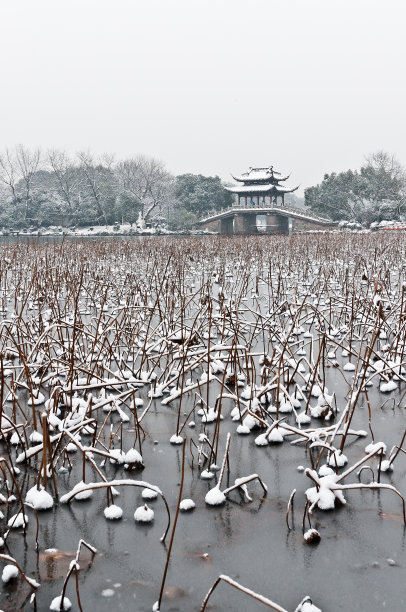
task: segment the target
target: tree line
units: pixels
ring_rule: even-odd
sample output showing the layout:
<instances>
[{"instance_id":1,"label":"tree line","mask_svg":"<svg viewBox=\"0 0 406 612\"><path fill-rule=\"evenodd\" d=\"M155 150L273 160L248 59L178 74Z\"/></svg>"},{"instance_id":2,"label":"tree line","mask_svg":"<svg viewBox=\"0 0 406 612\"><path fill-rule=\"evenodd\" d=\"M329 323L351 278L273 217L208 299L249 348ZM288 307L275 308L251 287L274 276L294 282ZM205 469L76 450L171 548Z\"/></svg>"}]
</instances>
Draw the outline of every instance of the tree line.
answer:
<instances>
[{"instance_id":1,"label":"tree line","mask_svg":"<svg viewBox=\"0 0 406 612\"><path fill-rule=\"evenodd\" d=\"M117 161L110 155L97 156L87 151L71 156L64 151L54 150L44 152L19 145L0 154L0 226L33 227L56 225L72 226L125 223L140 224L151 222L164 224L174 229L186 229L192 226L200 216L232 205L233 195L227 191L219 177L186 174L174 176L168 171L162 161L142 155Z\"/></svg>"},{"instance_id":2,"label":"tree line","mask_svg":"<svg viewBox=\"0 0 406 612\"><path fill-rule=\"evenodd\" d=\"M161 160L141 155L117 161L113 156L107 154L98 156L88 151L72 156L61 150L42 151L38 149L32 150L21 145L0 153L0 226L18 228L57 225L68 226L121 224L126 223L144 225L149 222L165 225L171 229L189 229L203 216L230 206L234 200L234 195L227 191L220 177L197 174L172 175ZM361 169L325 175L321 183L305 190L305 206L320 215L336 220L356 221L368 225L375 221L401 219L406 212L406 172L395 157L381 151L368 157ZM286 203L301 206L300 199L291 193Z\"/></svg>"},{"instance_id":3,"label":"tree line","mask_svg":"<svg viewBox=\"0 0 406 612\"><path fill-rule=\"evenodd\" d=\"M328 217L336 221L342 220L355 221L366 225L384 220L400 220L406 213L406 174L404 169L395 157L382 150L367 157L364 165L358 170L349 170L345 172L326 174L321 183L305 190L305 205L318 214Z\"/></svg>"}]
</instances>

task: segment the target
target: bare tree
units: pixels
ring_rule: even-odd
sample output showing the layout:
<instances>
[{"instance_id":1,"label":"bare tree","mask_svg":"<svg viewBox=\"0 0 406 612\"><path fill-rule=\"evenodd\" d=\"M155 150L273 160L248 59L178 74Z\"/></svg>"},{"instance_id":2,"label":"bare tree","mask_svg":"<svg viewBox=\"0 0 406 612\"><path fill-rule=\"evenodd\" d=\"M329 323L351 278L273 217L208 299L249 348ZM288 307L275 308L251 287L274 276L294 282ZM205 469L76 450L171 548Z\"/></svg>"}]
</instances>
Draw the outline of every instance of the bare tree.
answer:
<instances>
[{"instance_id":1,"label":"bare tree","mask_svg":"<svg viewBox=\"0 0 406 612\"><path fill-rule=\"evenodd\" d=\"M20 178L19 170L15 154L8 149L6 149L4 154L0 155L0 180L11 192L12 198L15 200L17 196L16 193L16 185Z\"/></svg>"},{"instance_id":2,"label":"bare tree","mask_svg":"<svg viewBox=\"0 0 406 612\"><path fill-rule=\"evenodd\" d=\"M50 150L47 155L49 163L55 177L59 194L65 203L69 214L76 223L80 212L81 202L81 189L83 182L83 175L64 151Z\"/></svg>"},{"instance_id":3,"label":"bare tree","mask_svg":"<svg viewBox=\"0 0 406 612\"><path fill-rule=\"evenodd\" d=\"M114 160L113 156L106 155L96 158L89 152L79 152L78 155L81 170L91 196L95 205L98 216L101 218L106 226L108 223L107 212L112 201L116 195L114 188L114 184L115 178L113 170L113 166Z\"/></svg>"},{"instance_id":4,"label":"bare tree","mask_svg":"<svg viewBox=\"0 0 406 612\"><path fill-rule=\"evenodd\" d=\"M366 157L367 166L361 169L361 172L367 175L372 185L371 194L371 200L380 203L391 203L396 210L398 219L404 210L406 205L406 174L403 167L394 155L391 155L384 151L379 151Z\"/></svg>"},{"instance_id":5,"label":"bare tree","mask_svg":"<svg viewBox=\"0 0 406 612\"><path fill-rule=\"evenodd\" d=\"M24 204L24 219L27 219L28 215L29 206L31 198L35 175L38 170L41 159L41 151L38 149L31 151L22 145L18 145L16 148L16 152L15 157L18 170L21 178L20 180L22 184L22 197Z\"/></svg>"},{"instance_id":6,"label":"bare tree","mask_svg":"<svg viewBox=\"0 0 406 612\"><path fill-rule=\"evenodd\" d=\"M141 155L122 161L117 164L116 169L122 188L126 190L133 195L141 210L142 219L146 220L151 216L153 212L161 211L164 206L168 204L172 177L166 170L164 164L159 160Z\"/></svg>"}]
</instances>

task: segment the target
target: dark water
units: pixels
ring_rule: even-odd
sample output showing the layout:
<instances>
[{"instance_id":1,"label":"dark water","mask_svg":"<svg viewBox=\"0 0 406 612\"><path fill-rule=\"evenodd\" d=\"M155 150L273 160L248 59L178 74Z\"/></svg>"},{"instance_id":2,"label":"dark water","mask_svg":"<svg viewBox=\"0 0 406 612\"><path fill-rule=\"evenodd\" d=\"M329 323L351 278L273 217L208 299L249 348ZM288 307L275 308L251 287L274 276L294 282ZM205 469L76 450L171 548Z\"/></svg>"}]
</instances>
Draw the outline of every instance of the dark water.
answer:
<instances>
[{"instance_id":1,"label":"dark water","mask_svg":"<svg viewBox=\"0 0 406 612\"><path fill-rule=\"evenodd\" d=\"M347 506L328 512L314 511L313 523L323 537L318 545L305 544L302 537L302 518L305 499L304 491L310 484L308 478L296 469L299 464L308 465L303 446L292 446L286 441L281 445L261 448L254 445L255 431L247 437L234 434L236 425L227 416L221 424L222 432L232 431L230 481L257 471L268 486L268 495L264 498L261 487L255 482L248 485L253 501L247 504L238 492L232 492L225 506L211 509L204 504L205 492L214 485L200 479L196 463L193 470L190 452L186 453L185 485L182 497L190 497L196 501L196 509L190 513L180 513L166 584L171 593L162 610L198 610L206 592L219 574L225 574L292 610L307 593L323 611L403 610L406 606L406 588L404 578L406 562L406 536L399 497L388 491L374 492L367 490L346 492ZM155 512L154 524L145 526L135 524L133 514L136 507L142 504L141 489L123 488L116 503L124 509L123 520L116 522L106 521L103 515L106 499L104 491L95 492L92 500L57 506L50 512L40 513L40 547L73 552L81 536L98 549L93 564L80 572L80 593L85 610L150 610L158 595L167 549L159 540L166 523L166 514L161 500L150 502ZM170 445L168 440L173 424L173 408L163 406L156 400L144 422L147 436L142 449L146 466L138 477L161 487L169 501L173 517L180 485L181 449ZM389 446L397 442L406 425L405 409L378 408L385 397L375 392L371 397L374 406L373 425ZM39 567L42 585L37 594L39 610L47 609L52 598L60 594L64 565L41 562ZM265 607L223 583L218 587L211 600L213 610L259 610ZM17 532L10 535L10 547L20 559L25 558L26 569L36 567L36 556L33 550L33 534L30 528L25 543ZM16 594L2 588L3 610L19 609L30 592L24 587ZM400 457L392 475L384 474L381 481L395 484L401 491L406 489L406 463ZM286 504L293 488L297 489L294 507L294 529L288 533L285 521ZM367 440L361 438L346 449L350 463L362 457ZM75 469L61 478L68 491L80 478L80 469ZM354 427L365 427L364 408L360 408ZM126 476L109 465L107 472L109 478ZM67 592L76 609L73 580ZM346 482L358 482L354 472ZM224 415L229 413L225 402Z\"/></svg>"},{"instance_id":2,"label":"dark water","mask_svg":"<svg viewBox=\"0 0 406 612\"><path fill-rule=\"evenodd\" d=\"M310 465L303 445L292 446L288 439L281 445L257 447L254 441L259 432L252 431L249 436L239 436L229 414L234 402L224 399L218 464L222 455L227 431L231 433L229 484L239 477L257 472L269 487L266 497L257 481L247 485L253 501L247 503L238 491L232 492L224 506L211 508L204 503L205 494L216 482L201 480L195 450L193 463L189 445L190 437L196 441L203 428L197 415L190 416L198 423L195 431L186 425L183 433L187 438L184 487L182 498L192 498L197 504L191 513L180 513L166 583L168 591L161 608L165 611L197 612L207 591L220 574L225 574L292 611L307 593L323 612L376 612L383 610L398 612L406 609L406 531L403 523L401 499L389 491L354 490L345 492L347 505L329 512L313 511L312 524L322 534L319 545L307 545L302 538L302 521L306 489L313 484L297 467ZM71 556L55 558L43 556L46 548L55 548L64 553L73 553L81 537L98 549L92 563L86 554L79 574L80 594L84 610L122 610L149 611L158 597L169 541L164 545L159 540L166 524L166 513L161 499L147 503L155 510L154 524L141 526L133 521L134 510L143 503L140 488L122 488L116 502L124 511L122 521L107 521L102 513L106 505L106 491L95 491L92 500L55 506L51 512L39 513L40 558L34 551L34 514L29 510L30 524L26 539L19 533L11 533L8 540L10 549L26 571L42 583L37 595L38 610L47 610L52 599L59 595ZM165 494L174 518L181 478L182 449L168 443L176 424L177 403L165 407L157 398L142 423L146 433L143 449L145 469L134 475L108 464L106 472L108 479L136 477L159 486ZM375 441L384 441L389 449L399 442L406 425L406 399L398 403L406 389L400 382L399 389L388 397L373 388L369 392ZM264 606L223 583L218 586L211 599L210 611L265 610ZM1 586L0 603L3 610L29 609L30 589L19 581L18 589ZM352 373L345 373L346 382L337 370L329 368L326 380L329 393L336 392L338 409L343 411ZM394 472L382 474L382 482L391 484L406 492L406 458L401 454L396 461ZM372 439L369 435L346 444L345 451L350 465L365 455L364 448ZM77 456L72 470L59 478L60 494L65 493L81 479L81 463ZM365 397L361 396L352 425L354 429L368 429L368 412ZM286 506L293 488L297 489L294 505L294 529L288 531L285 519ZM33 467L22 468L25 489L33 486L36 473L34 461ZM67 595L78 610L73 578L68 586ZM124 440L134 439L130 422L125 427ZM184 418L192 407L191 395L183 406ZM30 238L26 240L61 241L60 237ZM0 237L1 242L22 241L20 237ZM346 479L346 484L359 482L355 472ZM214 383L209 396L214 399L219 390ZM368 482L371 475L365 470L361 480ZM326 426L325 422L313 421L312 426ZM290 414L288 421L294 425L294 416ZM206 427L209 433L215 428L213 424ZM146 399L147 388L140 393ZM385 401L393 395L395 402Z\"/></svg>"}]
</instances>

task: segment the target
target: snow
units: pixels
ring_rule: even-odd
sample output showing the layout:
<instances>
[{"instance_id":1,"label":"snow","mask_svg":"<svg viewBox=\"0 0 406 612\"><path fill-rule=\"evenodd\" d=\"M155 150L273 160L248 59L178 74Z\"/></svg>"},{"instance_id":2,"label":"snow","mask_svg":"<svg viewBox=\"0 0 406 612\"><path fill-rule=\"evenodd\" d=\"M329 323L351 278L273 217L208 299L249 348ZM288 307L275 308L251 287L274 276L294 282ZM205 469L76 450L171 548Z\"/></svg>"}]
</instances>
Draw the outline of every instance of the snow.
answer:
<instances>
[{"instance_id":1,"label":"snow","mask_svg":"<svg viewBox=\"0 0 406 612\"><path fill-rule=\"evenodd\" d=\"M189 511L195 508L195 502L191 499L183 499L180 503L179 507L181 511L185 511L183 512Z\"/></svg>"},{"instance_id":2,"label":"snow","mask_svg":"<svg viewBox=\"0 0 406 612\"><path fill-rule=\"evenodd\" d=\"M393 471L393 464L389 461L391 460L383 460L381 464L381 470L382 472Z\"/></svg>"},{"instance_id":3,"label":"snow","mask_svg":"<svg viewBox=\"0 0 406 612\"><path fill-rule=\"evenodd\" d=\"M2 574L2 579L3 583L7 583L18 576L19 572L16 566L12 564L9 564L4 567Z\"/></svg>"},{"instance_id":4,"label":"snow","mask_svg":"<svg viewBox=\"0 0 406 612\"><path fill-rule=\"evenodd\" d=\"M220 490L218 486L215 487L209 490L205 497L205 500L206 504L215 506L216 505L221 505L225 503L226 499L226 497L224 493Z\"/></svg>"},{"instance_id":5,"label":"snow","mask_svg":"<svg viewBox=\"0 0 406 612\"><path fill-rule=\"evenodd\" d=\"M145 504L144 506L141 506L137 508L134 514L134 518L136 522L149 523L153 521L154 517L154 511Z\"/></svg>"},{"instance_id":6,"label":"snow","mask_svg":"<svg viewBox=\"0 0 406 612\"><path fill-rule=\"evenodd\" d=\"M317 505L318 508L322 510L330 510L335 508L335 500L338 499L342 504L346 503L345 499L341 490L338 489L332 490L336 487L339 476L335 474L331 474L320 478L316 478L319 484L319 489L317 492L317 487L311 487L305 491L306 496L312 505ZM316 476L315 472L306 469L306 474L310 473Z\"/></svg>"},{"instance_id":7,"label":"snow","mask_svg":"<svg viewBox=\"0 0 406 612\"><path fill-rule=\"evenodd\" d=\"M276 427L269 433L268 438L269 442L275 444L282 443L284 439L283 432L282 434L281 428Z\"/></svg>"},{"instance_id":8,"label":"snow","mask_svg":"<svg viewBox=\"0 0 406 612\"><path fill-rule=\"evenodd\" d=\"M14 515L9 519L8 523L8 527L16 529L20 528L24 526L24 520L25 518L25 523L28 523L28 516L19 512L19 513Z\"/></svg>"},{"instance_id":9,"label":"snow","mask_svg":"<svg viewBox=\"0 0 406 612\"><path fill-rule=\"evenodd\" d=\"M28 491L26 495L26 502L30 504L37 510L46 510L52 508L54 504L52 496L45 490L42 485L39 490L36 485L30 489Z\"/></svg>"},{"instance_id":10,"label":"snow","mask_svg":"<svg viewBox=\"0 0 406 612\"><path fill-rule=\"evenodd\" d=\"M396 389L397 389L397 383L393 380L391 380L386 383L381 383L380 387L380 391L384 393L388 393Z\"/></svg>"},{"instance_id":11,"label":"snow","mask_svg":"<svg viewBox=\"0 0 406 612\"><path fill-rule=\"evenodd\" d=\"M331 467L335 467L336 466L341 467L345 465L348 461L347 457L339 450L335 450L331 455L328 462Z\"/></svg>"},{"instance_id":12,"label":"snow","mask_svg":"<svg viewBox=\"0 0 406 612\"><path fill-rule=\"evenodd\" d=\"M82 501L91 498L93 494L93 491L89 489L85 489L79 493L74 497L75 500ZM80 481L73 487L72 492L79 490L84 486L87 484L82 481Z\"/></svg>"},{"instance_id":13,"label":"snow","mask_svg":"<svg viewBox=\"0 0 406 612\"><path fill-rule=\"evenodd\" d=\"M72 605L71 601L65 596L62 604L62 596L57 596L59 597L54 598L51 603L50 606L50 610L60 612L58 611L65 610L70 610L72 606Z\"/></svg>"},{"instance_id":14,"label":"snow","mask_svg":"<svg viewBox=\"0 0 406 612\"><path fill-rule=\"evenodd\" d=\"M125 463L130 466L137 465L142 466L143 464L143 460L141 455L136 449L132 448L126 453L125 458Z\"/></svg>"},{"instance_id":15,"label":"snow","mask_svg":"<svg viewBox=\"0 0 406 612\"><path fill-rule=\"evenodd\" d=\"M125 454L122 450L118 449L111 449L110 452L110 463L115 464L122 465L126 462L125 458Z\"/></svg>"},{"instance_id":16,"label":"snow","mask_svg":"<svg viewBox=\"0 0 406 612\"><path fill-rule=\"evenodd\" d=\"M183 444L183 437L179 435L173 434L170 439L170 443L174 445L178 445Z\"/></svg>"},{"instance_id":17,"label":"snow","mask_svg":"<svg viewBox=\"0 0 406 612\"><path fill-rule=\"evenodd\" d=\"M104 509L104 515L106 519L113 520L117 520L121 518L122 518L123 512L122 508L114 504L112 504Z\"/></svg>"},{"instance_id":18,"label":"snow","mask_svg":"<svg viewBox=\"0 0 406 612\"><path fill-rule=\"evenodd\" d=\"M158 491L146 488L142 490L142 498L146 500L153 500L157 498L158 496Z\"/></svg>"},{"instance_id":19,"label":"snow","mask_svg":"<svg viewBox=\"0 0 406 612\"><path fill-rule=\"evenodd\" d=\"M258 435L255 440L255 444L258 446L266 446L268 445L268 441L267 437L265 433Z\"/></svg>"},{"instance_id":20,"label":"snow","mask_svg":"<svg viewBox=\"0 0 406 612\"><path fill-rule=\"evenodd\" d=\"M43 440L43 437L41 433L37 431L33 431L30 435L29 438L30 442L34 444L41 444ZM17 438L16 444L20 443L19 442L18 435ZM17 435L16 432L15 435Z\"/></svg>"},{"instance_id":21,"label":"snow","mask_svg":"<svg viewBox=\"0 0 406 612\"><path fill-rule=\"evenodd\" d=\"M386 453L387 447L385 443L381 442L376 442L378 443L371 443L365 447L365 452L368 454L373 453L382 449L384 455Z\"/></svg>"},{"instance_id":22,"label":"snow","mask_svg":"<svg viewBox=\"0 0 406 612\"><path fill-rule=\"evenodd\" d=\"M29 398L27 402L30 407L34 402L34 405L40 405L45 402L45 397L42 393L38 391L39 392L33 392L33 403L31 396Z\"/></svg>"},{"instance_id":23,"label":"snow","mask_svg":"<svg viewBox=\"0 0 406 612\"><path fill-rule=\"evenodd\" d=\"M330 467L325 464L321 466L318 472L318 473L320 477L329 475L334 474L334 470Z\"/></svg>"},{"instance_id":24,"label":"snow","mask_svg":"<svg viewBox=\"0 0 406 612\"><path fill-rule=\"evenodd\" d=\"M204 479L208 480L213 478L214 477L214 473L206 469L201 472L201 478Z\"/></svg>"},{"instance_id":25,"label":"snow","mask_svg":"<svg viewBox=\"0 0 406 612\"><path fill-rule=\"evenodd\" d=\"M297 423L300 424L307 424L311 422L311 417L304 412L301 412L303 413L298 414L296 420Z\"/></svg>"},{"instance_id":26,"label":"snow","mask_svg":"<svg viewBox=\"0 0 406 612\"><path fill-rule=\"evenodd\" d=\"M314 605L311 600L310 597L306 596L302 601L296 609L295 612L323 612L319 608Z\"/></svg>"},{"instance_id":27,"label":"snow","mask_svg":"<svg viewBox=\"0 0 406 612\"><path fill-rule=\"evenodd\" d=\"M320 533L315 529L312 528L310 529L304 533L304 540L308 543L315 543L319 541L320 541Z\"/></svg>"},{"instance_id":28,"label":"snow","mask_svg":"<svg viewBox=\"0 0 406 612\"><path fill-rule=\"evenodd\" d=\"M237 427L236 431L238 434L243 435L247 435L250 433L250 429L247 425L241 424Z\"/></svg>"},{"instance_id":29,"label":"snow","mask_svg":"<svg viewBox=\"0 0 406 612\"><path fill-rule=\"evenodd\" d=\"M355 365L349 362L348 363L344 365L343 370L346 371L350 372L351 371L355 371Z\"/></svg>"}]
</instances>

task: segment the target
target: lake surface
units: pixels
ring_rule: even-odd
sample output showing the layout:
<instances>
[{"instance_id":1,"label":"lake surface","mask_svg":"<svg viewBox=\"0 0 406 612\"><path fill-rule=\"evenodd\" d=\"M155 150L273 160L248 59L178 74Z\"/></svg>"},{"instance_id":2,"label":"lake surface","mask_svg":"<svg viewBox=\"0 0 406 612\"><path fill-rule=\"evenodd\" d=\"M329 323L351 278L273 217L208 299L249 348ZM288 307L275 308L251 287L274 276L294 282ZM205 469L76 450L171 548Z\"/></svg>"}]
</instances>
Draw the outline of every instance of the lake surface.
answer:
<instances>
[{"instance_id":1,"label":"lake surface","mask_svg":"<svg viewBox=\"0 0 406 612\"><path fill-rule=\"evenodd\" d=\"M195 510L179 514L161 611L198 611L206 593L220 574L226 575L293 612L305 594L324 612L406 610L406 534L400 498L389 490L345 490L346 505L328 511L312 510L311 521L322 537L318 544L309 545L303 540L302 522L307 490L313 483L297 466L311 467L309 447L290 443L298 436L286 437L283 443L259 447L254 442L263 429L254 429L247 435L239 435L230 414L237 401L223 397L216 464L221 464L228 431L231 435L229 466L222 487L234 484L234 479L258 473L269 489L265 497L258 482L248 483L250 503L238 489L230 493L224 506L208 507L204 497L218 479L203 480L198 462L199 435L204 433L213 441L216 422L205 424L198 413L197 391L211 407L222 392L222 372L210 383L208 395L203 376L210 366L203 361L190 371L191 381L202 380L202 387L185 393L180 410L180 424L186 423L181 435L187 438L183 497L195 500ZM354 337L348 337L349 319L341 305L352 302L343 289L357 277L354 299L370 302L374 291L362 285L355 255L346 260L349 247L355 254L379 248L377 268L384 265L386 249L373 238L351 237L333 245L334 238L316 236L310 245L306 238L184 239L150 238L142 253L135 255L128 237L95 238L102 245L97 262L92 259L89 238L64 238L71 243L60 264L76 266L75 257L87 262L90 291L99 273L100 292L92 303L82 294L82 324L94 334L97 316L112 345L124 360L130 355L127 324L130 320L139 340L165 337L162 327L150 334L147 317L138 325L136 312L153 312L150 329L172 316L170 330L196 329L199 338L191 352L214 345L230 346L234 321L239 333L234 338L252 354L251 370L240 351L241 370L246 378L238 391L240 396L251 376L258 388L262 385L260 356L281 348L302 302L309 303L297 334L286 344L296 356L301 346L309 363L316 365L324 331L315 311L330 319L331 327L348 328L327 342L336 355L325 362L323 384L336 398L337 414L328 421L312 418L311 427L327 427L337 422L345 408L354 373L343 366L356 358L342 354L341 344L350 345L355 354L362 355L371 335L357 341L361 319L354 319ZM162 499L147 502L156 514L152 525L135 524L134 509L144 504L140 488L122 487L116 502L124 510L121 521L107 521L102 513L106 505L106 490L95 491L91 500L56 503L51 510L39 513L39 555L35 550L35 514L27 509L30 521L25 538L17 529L8 535L6 552L18 560L26 572L42 584L37 593L38 610L47 610L52 599L60 594L65 574L81 537L98 550L93 559L85 552L78 577L83 610L151 610L158 596L169 543L159 542L167 520ZM131 473L108 461L101 468L102 457L94 458L108 481L126 478L139 479L159 486L168 501L173 519L176 511L182 472L182 448L168 442L176 430L179 399L163 405L161 396L150 401L148 393L157 383L147 381L135 394L145 402L136 414L151 404L143 420L142 456L146 468ZM400 441L406 426L406 384L400 380L392 393L381 393L377 376L366 394L361 392L350 429L367 431L366 437L347 438L344 450L350 466L365 456L365 446L371 442L368 401L375 441L385 441L389 450ZM223 583L214 591L207 609L214 611L264 610L265 606ZM164 382L180 348L167 331L165 347L171 346L171 357L163 349L149 353L147 365ZM30 587L21 581L17 585L1 586L0 603L3 610L29 609ZM393 264L387 291L394 303L400 303L404 271L401 263L404 240L385 237L390 248L400 249L399 260ZM81 453L71 454L72 467L57 477L61 496L82 479ZM382 473L380 480L406 493L406 458L400 453L391 472ZM106 449L121 420L116 412L108 416L100 409L95 415L99 428L109 418L100 440ZM13 270L22 269L44 244L50 257L61 237L29 238L33 250ZM39 458L20 466L19 485L24 492L35 484L39 467ZM134 419L123 424L114 444L128 450L134 443ZM119 320L124 331L116 343L112 325L114 308L125 308ZM27 323L47 309L46 297L38 310L32 293L32 309L23 311ZM0 238L5 258L20 240L21 236ZM286 524L286 506L294 488L296 492L289 531ZM171 282L181 278L183 274L175 304L170 303ZM73 576L66 591L77 610ZM69 313L66 286L59 299L65 314ZM103 287L109 288L106 312L100 306ZM380 355L392 336L377 340L376 349ZM21 388L18 399L26 408L30 393ZM152 266L143 265L158 247L161 251ZM111 242L125 243L111 260ZM213 311L207 312L202 296L213 298ZM219 349L216 358L225 365L231 359ZM155 282L168 277L162 297ZM98 481L97 474L87 465L88 481ZM297 428L295 413L289 412L286 422ZM189 303L185 311L187 326L181 314L182 298ZM359 480L368 483L372 476L366 469ZM388 314L393 331L400 317ZM355 471L344 483L359 483ZM117 377L121 372L113 360L109 365ZM377 475L377 456L369 462ZM328 249L335 252L327 262L324 256ZM51 391L45 383L41 388L47 397ZM90 444L92 439L82 435L82 444ZM14 510L2 506L7 518ZM134 297L144 287L146 297ZM106 360L100 340L101 355L95 359ZM48 549L58 549L60 555L44 552ZM73 338L66 331L67 347ZM11 299L5 317L13 310ZM86 246L75 252L75 243ZM304 380L294 377L300 388ZM3 442L2 454L9 452ZM231 385L226 393L236 393ZM273 413L264 416L269 422Z\"/></svg>"}]
</instances>

